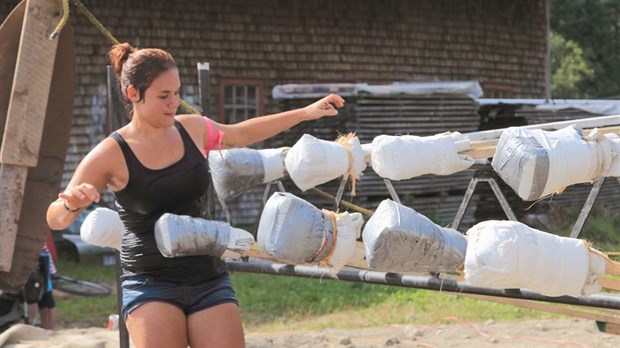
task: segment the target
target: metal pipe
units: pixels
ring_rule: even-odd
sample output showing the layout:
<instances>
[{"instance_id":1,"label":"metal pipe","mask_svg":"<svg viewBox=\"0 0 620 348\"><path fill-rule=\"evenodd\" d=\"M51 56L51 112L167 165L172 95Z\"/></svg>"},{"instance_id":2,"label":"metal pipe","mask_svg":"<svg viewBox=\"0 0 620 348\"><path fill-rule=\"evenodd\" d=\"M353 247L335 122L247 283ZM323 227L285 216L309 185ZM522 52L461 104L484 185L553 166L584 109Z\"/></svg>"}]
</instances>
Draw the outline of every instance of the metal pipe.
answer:
<instances>
[{"instance_id":1,"label":"metal pipe","mask_svg":"<svg viewBox=\"0 0 620 348\"><path fill-rule=\"evenodd\" d=\"M493 289L473 286L451 279L441 278L433 276L410 275L350 268L345 268L335 274L328 269L314 266L290 265L275 263L263 260L250 258L246 260L227 261L230 270L244 272L269 274L310 278L338 280L407 287L446 292L466 293L511 298L566 304L588 307L606 308L620 310L620 296L611 294L598 294L582 297L561 296L557 297L548 297L526 289Z\"/></svg>"}]
</instances>

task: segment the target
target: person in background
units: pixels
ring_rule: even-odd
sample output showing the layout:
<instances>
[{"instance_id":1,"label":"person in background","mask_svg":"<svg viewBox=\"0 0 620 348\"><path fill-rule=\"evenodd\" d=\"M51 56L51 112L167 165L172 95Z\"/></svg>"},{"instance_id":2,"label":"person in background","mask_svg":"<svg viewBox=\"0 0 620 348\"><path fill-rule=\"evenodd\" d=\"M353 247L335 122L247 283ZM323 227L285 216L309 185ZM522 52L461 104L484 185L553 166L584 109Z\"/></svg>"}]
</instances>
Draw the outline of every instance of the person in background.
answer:
<instances>
[{"instance_id":1,"label":"person in background","mask_svg":"<svg viewBox=\"0 0 620 348\"><path fill-rule=\"evenodd\" d=\"M37 301L28 301L28 307L27 311L29 324L42 327L47 330L54 330L56 322L56 304L53 296L52 275L57 272L53 258L48 246L47 242L45 242L39 255L38 263L33 272L38 272L41 276L41 281L39 285L43 288L40 291L41 295L39 296ZM40 321L36 320L39 313Z\"/></svg>"},{"instance_id":2,"label":"person in background","mask_svg":"<svg viewBox=\"0 0 620 348\"><path fill-rule=\"evenodd\" d=\"M177 115L181 86L178 69L172 56L164 50L151 48L137 50L127 43L112 46L109 57L118 79L123 97L132 105L131 121L102 141L81 161L67 187L47 209L47 222L52 229L59 230L68 227L85 207L100 200L100 192L107 187L114 191L117 210L125 226L121 254L123 304L121 312L135 347L244 347L244 335L238 304L225 263L218 258L209 256L195 256L164 258L158 250L154 235L154 223L165 213L202 217L203 208L201 203L209 184L208 166L203 149L242 147L265 140L304 121L336 115L345 102L339 95L329 95L305 107L271 115L256 117L231 125L221 124L197 115Z\"/></svg>"}]
</instances>

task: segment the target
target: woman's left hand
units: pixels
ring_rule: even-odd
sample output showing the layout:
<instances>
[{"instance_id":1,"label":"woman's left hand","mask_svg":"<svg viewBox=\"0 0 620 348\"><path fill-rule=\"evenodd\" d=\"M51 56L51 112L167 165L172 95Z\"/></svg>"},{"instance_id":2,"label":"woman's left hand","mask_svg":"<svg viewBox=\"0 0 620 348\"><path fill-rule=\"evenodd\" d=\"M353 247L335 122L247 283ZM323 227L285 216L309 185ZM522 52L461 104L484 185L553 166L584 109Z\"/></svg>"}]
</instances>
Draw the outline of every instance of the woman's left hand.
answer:
<instances>
[{"instance_id":1,"label":"woman's left hand","mask_svg":"<svg viewBox=\"0 0 620 348\"><path fill-rule=\"evenodd\" d=\"M312 120L320 118L324 116L336 116L338 113L337 108L343 107L345 102L343 98L335 94L331 94L314 103L309 105L304 108L305 113L304 120Z\"/></svg>"}]
</instances>

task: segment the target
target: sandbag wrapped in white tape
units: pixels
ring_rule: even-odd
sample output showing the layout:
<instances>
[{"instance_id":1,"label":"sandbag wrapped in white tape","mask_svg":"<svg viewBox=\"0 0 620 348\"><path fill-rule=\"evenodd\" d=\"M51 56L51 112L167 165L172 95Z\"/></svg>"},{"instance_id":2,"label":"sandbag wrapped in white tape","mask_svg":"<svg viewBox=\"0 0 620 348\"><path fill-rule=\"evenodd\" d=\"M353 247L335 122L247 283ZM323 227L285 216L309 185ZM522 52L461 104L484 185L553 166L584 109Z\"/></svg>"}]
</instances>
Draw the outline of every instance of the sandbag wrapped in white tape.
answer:
<instances>
[{"instance_id":1,"label":"sandbag wrapped in white tape","mask_svg":"<svg viewBox=\"0 0 620 348\"><path fill-rule=\"evenodd\" d=\"M583 240L558 236L534 229L516 221L496 221L490 220L478 224L467 230L468 246L465 261L465 281L472 285L499 289L512 288L525 288L549 296L585 296L601 291L601 285L597 278L606 272L606 261L603 256L592 253Z\"/></svg>"},{"instance_id":2,"label":"sandbag wrapped in white tape","mask_svg":"<svg viewBox=\"0 0 620 348\"><path fill-rule=\"evenodd\" d=\"M389 199L382 201L371 218L367 222L363 230L362 236L365 247L366 259L370 268L380 270L395 272L438 272L455 271L463 266L467 245L467 240L462 234L455 230L438 226L429 219L410 208Z\"/></svg>"},{"instance_id":3,"label":"sandbag wrapped in white tape","mask_svg":"<svg viewBox=\"0 0 620 348\"><path fill-rule=\"evenodd\" d=\"M424 137L409 135L398 136L380 135L373 139L371 153L372 167L379 176L393 180L403 180L427 174L446 175L465 170L474 165L474 160L471 156L460 155L458 151L464 151L470 148L471 144L467 137L457 132L453 132Z\"/></svg>"},{"instance_id":4,"label":"sandbag wrapped in white tape","mask_svg":"<svg viewBox=\"0 0 620 348\"><path fill-rule=\"evenodd\" d=\"M336 270L341 269L353 257L363 222L362 214L356 213L347 213L337 214L325 210L321 210L304 200L289 193L276 192L267 201L260 219L257 234L257 240L261 249L281 262L293 264L320 264Z\"/></svg>"},{"instance_id":5,"label":"sandbag wrapped in white tape","mask_svg":"<svg viewBox=\"0 0 620 348\"><path fill-rule=\"evenodd\" d=\"M559 191L573 184L591 182L601 176L620 176L620 141L614 135L592 134L590 138L583 138L580 130L570 126L559 130L550 132L538 129L526 129L518 127L511 127L502 132L492 162L492 166L502 179L524 200L535 200Z\"/></svg>"},{"instance_id":6,"label":"sandbag wrapped in white tape","mask_svg":"<svg viewBox=\"0 0 620 348\"><path fill-rule=\"evenodd\" d=\"M289 149L285 147L284 148L255 150L246 148L212 151L209 153L208 160L215 191L220 199L227 200L235 198L255 186L273 181L281 178L285 176L284 163L285 152Z\"/></svg>"},{"instance_id":7,"label":"sandbag wrapped in white tape","mask_svg":"<svg viewBox=\"0 0 620 348\"><path fill-rule=\"evenodd\" d=\"M314 137L308 134L304 134L296 144L288 151L285 161L286 170L297 187L304 191L344 175L351 176L355 179L359 178L366 167L366 163L364 159L364 152L358 138L354 136L348 136L344 145L338 142L321 140Z\"/></svg>"},{"instance_id":8,"label":"sandbag wrapped in white tape","mask_svg":"<svg viewBox=\"0 0 620 348\"><path fill-rule=\"evenodd\" d=\"M241 251L248 250L254 241L253 235L244 230L232 227L227 223L219 221L215 221L194 217L165 213L155 222L155 237L158 248L162 255L166 257L175 257L197 255L208 255L216 257L223 257L226 250Z\"/></svg>"},{"instance_id":9,"label":"sandbag wrapped in white tape","mask_svg":"<svg viewBox=\"0 0 620 348\"><path fill-rule=\"evenodd\" d=\"M614 133L602 134L596 127L586 136L584 138L589 141L596 141L598 148L597 155L599 156L598 161L600 164L600 170L597 176L614 177L620 177L620 137Z\"/></svg>"},{"instance_id":10,"label":"sandbag wrapped in white tape","mask_svg":"<svg viewBox=\"0 0 620 348\"><path fill-rule=\"evenodd\" d=\"M119 214L115 211L105 207L97 208L87 215L80 228L80 235L82 240L87 243L103 247L110 247L121 251L121 245L124 232L124 226L120 218Z\"/></svg>"}]
</instances>

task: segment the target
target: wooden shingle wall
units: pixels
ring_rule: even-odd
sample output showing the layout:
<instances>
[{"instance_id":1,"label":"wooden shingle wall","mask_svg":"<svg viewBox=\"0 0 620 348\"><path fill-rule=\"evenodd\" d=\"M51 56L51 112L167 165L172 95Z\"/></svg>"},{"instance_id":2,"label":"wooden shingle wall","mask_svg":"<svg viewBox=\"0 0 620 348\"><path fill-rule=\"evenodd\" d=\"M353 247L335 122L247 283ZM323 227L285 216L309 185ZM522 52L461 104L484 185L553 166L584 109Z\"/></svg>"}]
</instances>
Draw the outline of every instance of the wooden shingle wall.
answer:
<instances>
[{"instance_id":1,"label":"wooden shingle wall","mask_svg":"<svg viewBox=\"0 0 620 348\"><path fill-rule=\"evenodd\" d=\"M546 0L399 0L392 1L352 0L314 1L288 0L86 0L83 4L121 41L127 41L138 47L160 47L168 50L175 56L182 78L184 99L195 106L198 102L197 62L209 62L211 66L210 95L211 110L217 113L218 97L218 77L258 78L264 80L266 113L278 111L280 106L270 98L270 91L274 85L287 83L360 82L383 84L399 81L432 80L478 80L486 91L488 86L499 86L513 98L543 98L545 91L546 52L547 48ZM85 153L106 135L104 121L107 114L106 97L106 55L111 43L71 4L71 23L75 31L77 80L72 133L63 185ZM0 3L0 22L4 19L18 0L5 0Z\"/></svg>"}]
</instances>

